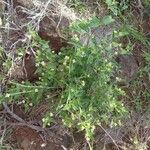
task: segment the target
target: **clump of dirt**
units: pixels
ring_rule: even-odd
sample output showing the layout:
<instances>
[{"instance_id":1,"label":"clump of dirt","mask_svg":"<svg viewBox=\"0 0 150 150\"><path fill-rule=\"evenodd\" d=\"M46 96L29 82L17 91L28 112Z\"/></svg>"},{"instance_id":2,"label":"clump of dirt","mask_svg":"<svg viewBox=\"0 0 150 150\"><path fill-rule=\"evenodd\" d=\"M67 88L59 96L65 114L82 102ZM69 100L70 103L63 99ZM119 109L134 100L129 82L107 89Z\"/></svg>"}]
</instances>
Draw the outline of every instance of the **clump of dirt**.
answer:
<instances>
[{"instance_id":1,"label":"clump of dirt","mask_svg":"<svg viewBox=\"0 0 150 150\"><path fill-rule=\"evenodd\" d=\"M29 150L27 149L34 150L43 150L41 149L47 150L51 149L52 150L63 150L62 145L62 143L58 141L53 141L53 138L55 139L55 137L49 137L50 138L49 140L45 140L42 134L38 133L30 128L24 127L15 127L13 130L12 135L11 135L13 139L13 143L18 143L19 147L23 149L24 150Z\"/></svg>"},{"instance_id":2,"label":"clump of dirt","mask_svg":"<svg viewBox=\"0 0 150 150\"><path fill-rule=\"evenodd\" d=\"M24 150L29 150L27 149L34 150L61 150L74 148L72 149L77 150L82 150L84 146L83 145L87 142L85 142L83 134L79 133L74 134L74 138L66 134L63 135L62 133L58 137L58 132L60 132L59 128L53 130L53 132L47 130L46 132L47 132L46 134L40 133L38 133L32 129L27 127L21 126L18 126L14 127L10 140L11 140L11 144L17 148L21 148ZM74 144L73 142L73 138L74 140ZM55 131L56 130L58 131Z\"/></svg>"},{"instance_id":3,"label":"clump of dirt","mask_svg":"<svg viewBox=\"0 0 150 150\"><path fill-rule=\"evenodd\" d=\"M66 39L62 37L61 32L58 30L62 30L64 28L69 26L69 22L67 18L63 17L59 18L60 17L56 16L53 18L53 22L47 17L43 18L40 23L40 27L38 33L41 38L47 41L49 41L49 45L53 51L54 50L56 53L60 52L60 51L62 47L66 47L68 44L67 45L67 41Z\"/></svg>"},{"instance_id":4,"label":"clump of dirt","mask_svg":"<svg viewBox=\"0 0 150 150\"><path fill-rule=\"evenodd\" d=\"M36 71L35 58L34 53L33 55L32 51L27 51L29 52L26 52L22 59L19 61L21 61L19 65L18 62L18 61L13 62L11 67L8 72L8 73L10 77L10 79L13 79L20 82L25 80L29 80L29 81L33 82L38 79L38 75L34 72Z\"/></svg>"},{"instance_id":5,"label":"clump of dirt","mask_svg":"<svg viewBox=\"0 0 150 150\"><path fill-rule=\"evenodd\" d=\"M121 68L120 67L120 71L119 73L121 74L118 74L118 78L119 77L124 80L124 84L127 84L135 78L137 74L138 70L139 69L138 64L134 56L132 55L120 55L116 57L116 61L117 61Z\"/></svg>"}]
</instances>

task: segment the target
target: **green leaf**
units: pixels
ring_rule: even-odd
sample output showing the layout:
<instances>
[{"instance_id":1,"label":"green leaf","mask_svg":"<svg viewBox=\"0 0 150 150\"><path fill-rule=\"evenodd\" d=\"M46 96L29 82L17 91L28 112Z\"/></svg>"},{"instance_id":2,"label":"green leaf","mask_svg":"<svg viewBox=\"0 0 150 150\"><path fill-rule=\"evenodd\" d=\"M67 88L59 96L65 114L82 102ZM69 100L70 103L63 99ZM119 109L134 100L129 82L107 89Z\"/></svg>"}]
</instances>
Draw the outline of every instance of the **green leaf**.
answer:
<instances>
[{"instance_id":1,"label":"green leaf","mask_svg":"<svg viewBox=\"0 0 150 150\"><path fill-rule=\"evenodd\" d=\"M106 0L106 4L108 5L112 5L112 0Z\"/></svg>"},{"instance_id":2,"label":"green leaf","mask_svg":"<svg viewBox=\"0 0 150 150\"><path fill-rule=\"evenodd\" d=\"M107 16L103 18L102 21L103 26L104 25L108 25L114 22L115 20L111 17L113 16Z\"/></svg>"},{"instance_id":3,"label":"green leaf","mask_svg":"<svg viewBox=\"0 0 150 150\"><path fill-rule=\"evenodd\" d=\"M100 20L96 17L93 17L90 22L89 25L90 28L95 28L101 25L101 24Z\"/></svg>"}]
</instances>

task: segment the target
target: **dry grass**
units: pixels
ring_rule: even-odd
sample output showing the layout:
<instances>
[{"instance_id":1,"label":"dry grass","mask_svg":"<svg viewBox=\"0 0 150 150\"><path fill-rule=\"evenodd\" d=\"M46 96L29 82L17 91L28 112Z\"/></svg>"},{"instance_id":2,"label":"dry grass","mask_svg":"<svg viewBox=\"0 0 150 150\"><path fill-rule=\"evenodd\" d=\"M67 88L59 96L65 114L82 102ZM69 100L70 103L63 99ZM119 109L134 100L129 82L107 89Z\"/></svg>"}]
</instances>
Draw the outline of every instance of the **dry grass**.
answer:
<instances>
[{"instance_id":1,"label":"dry grass","mask_svg":"<svg viewBox=\"0 0 150 150\"><path fill-rule=\"evenodd\" d=\"M125 150L149 150L150 142L150 125L149 127L150 121L150 115L148 112L143 114L137 113L133 113L130 117L125 120L124 124L120 127L106 129L102 128L105 132L104 136L97 137L98 139L107 145L112 143L113 144L115 149L118 150L118 149Z\"/></svg>"}]
</instances>

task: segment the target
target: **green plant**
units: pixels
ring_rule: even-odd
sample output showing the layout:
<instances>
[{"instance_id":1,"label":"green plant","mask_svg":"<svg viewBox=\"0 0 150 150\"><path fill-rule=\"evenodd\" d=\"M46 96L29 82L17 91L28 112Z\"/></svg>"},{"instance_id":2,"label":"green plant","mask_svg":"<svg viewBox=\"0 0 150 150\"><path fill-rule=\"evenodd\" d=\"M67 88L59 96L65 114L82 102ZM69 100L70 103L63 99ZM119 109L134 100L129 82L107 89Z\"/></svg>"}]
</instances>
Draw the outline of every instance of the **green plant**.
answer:
<instances>
[{"instance_id":1,"label":"green plant","mask_svg":"<svg viewBox=\"0 0 150 150\"><path fill-rule=\"evenodd\" d=\"M133 92L131 92L132 98L128 97L132 103L131 105L133 111L134 110L138 112L145 112L149 110L150 102L149 100L150 98L149 86L150 82L150 55L149 51L143 53L143 63L144 64L140 65L139 70L135 79L136 80L133 80L130 86L129 90ZM145 49L146 51L146 46Z\"/></svg>"},{"instance_id":2,"label":"green plant","mask_svg":"<svg viewBox=\"0 0 150 150\"><path fill-rule=\"evenodd\" d=\"M137 30L139 29L133 28L135 27L128 25L124 25L126 26L123 26L121 30L124 32L128 32L126 33L134 39L140 42L144 45L149 46L150 44L149 39L145 37L143 33L139 31Z\"/></svg>"},{"instance_id":3,"label":"green plant","mask_svg":"<svg viewBox=\"0 0 150 150\"><path fill-rule=\"evenodd\" d=\"M58 98L55 107L43 120L44 126L45 126L53 121L52 117L56 114L59 115L63 122L67 127L77 128L81 130L85 131L85 137L89 143L93 138L94 132L95 127L100 124L103 123L114 125L118 125L126 112L125 108L119 99L119 96L124 95L123 91L115 85L115 81L113 82L111 81L111 77L115 68L117 67L115 62L113 58L115 54L113 50L113 44L107 41L110 39L105 38L100 41L96 41L96 40L90 32L93 27L96 27L109 24L114 21L110 15L101 20L95 18L88 20L77 21L70 26L70 31L73 35L69 42L72 46L65 48L59 53L57 54L49 48L48 43L40 38L35 31L30 31L29 33L32 37L32 41L31 46L36 49L36 59L37 73L39 76L39 80L33 84L26 82L20 84L18 83L10 82L10 86L1 100L5 101L20 100L20 98L26 100L28 105L31 103L36 104L41 100L43 100L46 94L51 93L59 89ZM81 34L83 34L88 38L88 42L85 45L81 43L79 39ZM114 38L112 33L112 39Z\"/></svg>"},{"instance_id":4,"label":"green plant","mask_svg":"<svg viewBox=\"0 0 150 150\"><path fill-rule=\"evenodd\" d=\"M72 8L76 10L81 13L82 12L85 10L86 10L86 5L84 4L85 3L80 0L69 0L67 5L71 8Z\"/></svg>"},{"instance_id":5,"label":"green plant","mask_svg":"<svg viewBox=\"0 0 150 150\"><path fill-rule=\"evenodd\" d=\"M150 1L148 0L144 0L142 1L141 1L145 9L148 11L150 10Z\"/></svg>"},{"instance_id":6,"label":"green plant","mask_svg":"<svg viewBox=\"0 0 150 150\"><path fill-rule=\"evenodd\" d=\"M47 64L43 63L45 67L41 67L40 72L44 72L42 79L47 79L47 70L51 71L50 72L50 77L49 81L53 81L51 84L52 87L58 86L62 91L59 96L60 100L56 110L61 117L65 125L73 128L77 128L85 131L86 137L88 141L92 139L94 132L95 125L97 125L102 122L114 124L118 123L120 120L122 115L126 112L124 106L117 100L119 95L124 94L122 90L109 81L112 74L116 64L112 61L114 56L111 45L109 45L107 39L103 39L101 42L97 43L94 37L90 33L91 28L101 25L105 25L110 23L114 20L109 16L101 20L101 21L96 18L91 19L93 20L82 21L78 21L71 25L70 30L74 35L70 41L72 47L65 49L57 55L49 51L45 56L44 55L44 60L50 59ZM86 35L89 39L87 45L83 45L79 40L79 37L81 33ZM43 55L42 51L39 52ZM43 59L43 56L39 57ZM47 58L45 57L51 55Z\"/></svg>"},{"instance_id":7,"label":"green plant","mask_svg":"<svg viewBox=\"0 0 150 150\"><path fill-rule=\"evenodd\" d=\"M118 15L119 15L129 7L129 0L119 0L121 1L115 0L105 0L103 1L107 4L108 8L113 14L117 16Z\"/></svg>"}]
</instances>

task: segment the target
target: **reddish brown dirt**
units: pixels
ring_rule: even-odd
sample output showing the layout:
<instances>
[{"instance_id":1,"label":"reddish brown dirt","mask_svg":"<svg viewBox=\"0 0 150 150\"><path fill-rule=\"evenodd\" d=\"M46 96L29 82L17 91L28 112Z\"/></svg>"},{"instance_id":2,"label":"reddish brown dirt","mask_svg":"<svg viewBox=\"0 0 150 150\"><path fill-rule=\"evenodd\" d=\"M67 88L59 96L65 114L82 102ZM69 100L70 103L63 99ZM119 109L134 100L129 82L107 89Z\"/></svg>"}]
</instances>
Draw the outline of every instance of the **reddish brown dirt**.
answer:
<instances>
[{"instance_id":1,"label":"reddish brown dirt","mask_svg":"<svg viewBox=\"0 0 150 150\"><path fill-rule=\"evenodd\" d=\"M13 64L10 69L9 71L10 77L10 79L15 79L15 80L20 82L25 80L29 80L31 82L35 82L33 81L38 80L38 76L35 72L37 68L36 69L35 62L35 58L32 52L30 51L31 52L26 52L22 58L21 63L18 65L17 63L13 63Z\"/></svg>"},{"instance_id":2,"label":"reddish brown dirt","mask_svg":"<svg viewBox=\"0 0 150 150\"><path fill-rule=\"evenodd\" d=\"M66 147L70 147L72 144L72 138L68 135L64 133L68 130L66 130L61 127L61 125L53 125L56 126L52 130L48 128L45 128L45 131L43 132L35 130L24 125L19 124L11 115L8 115L7 123L11 126L12 132L9 136L9 141L7 142L11 144L13 148L24 150L63 150L62 146ZM43 104L39 104L39 108L38 106L28 113L25 114L21 106L20 107L16 105L13 106L13 112L15 114L21 118L25 120L29 120L26 122L32 121L32 117L34 118L33 125L35 124L37 126L41 128L40 123L45 114L47 109L45 105ZM9 106L10 110L12 107L12 106Z\"/></svg>"},{"instance_id":3,"label":"reddish brown dirt","mask_svg":"<svg viewBox=\"0 0 150 150\"><path fill-rule=\"evenodd\" d=\"M40 134L33 130L29 128L25 127L15 127L13 131L12 135L11 135L15 143L16 141L20 147L21 148L24 150L29 150L27 149L34 150L62 150L62 148L60 144L57 144L51 141L50 140L47 144L47 141L44 141L40 135Z\"/></svg>"},{"instance_id":4,"label":"reddish brown dirt","mask_svg":"<svg viewBox=\"0 0 150 150\"><path fill-rule=\"evenodd\" d=\"M69 26L69 23L67 19L66 18L62 18L60 22L59 27L57 30L56 27L59 21L57 18L57 16L55 16L54 19L55 20L55 24L48 18L47 17L43 18L44 19L40 22L40 26L39 31L38 33L41 38L49 42L50 49L51 47L53 51L54 50L57 54L61 49L62 47L66 47L68 45L66 40L59 35L60 29L64 28Z\"/></svg>"}]
</instances>

